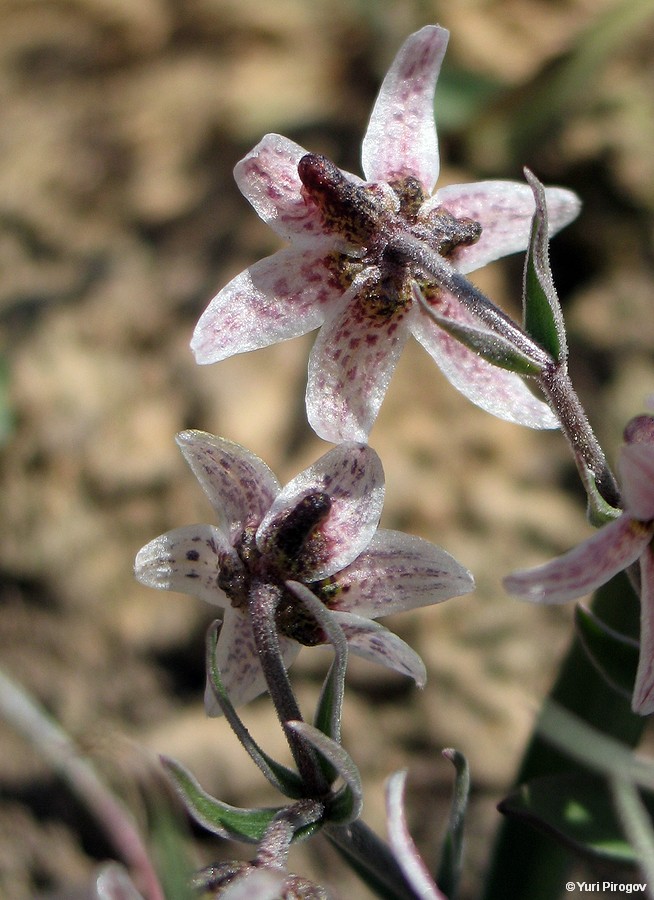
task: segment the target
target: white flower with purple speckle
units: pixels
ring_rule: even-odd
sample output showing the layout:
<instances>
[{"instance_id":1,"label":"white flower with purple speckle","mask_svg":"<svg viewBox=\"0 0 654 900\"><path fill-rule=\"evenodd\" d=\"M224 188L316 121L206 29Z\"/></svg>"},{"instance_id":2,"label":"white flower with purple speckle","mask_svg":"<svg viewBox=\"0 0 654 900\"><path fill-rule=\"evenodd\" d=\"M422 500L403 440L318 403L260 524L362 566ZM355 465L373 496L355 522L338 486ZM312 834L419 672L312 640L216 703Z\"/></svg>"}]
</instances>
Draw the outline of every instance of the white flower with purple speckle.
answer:
<instances>
[{"instance_id":1,"label":"white flower with purple speckle","mask_svg":"<svg viewBox=\"0 0 654 900\"><path fill-rule=\"evenodd\" d=\"M391 530L377 529L384 496L383 470L377 454L365 444L345 443L335 447L283 488L262 460L237 444L203 432L186 430L177 436L179 446L210 501L217 517L217 525L187 525L154 539L136 555L135 577L148 586L190 594L223 608L223 622L215 656L221 678L233 704L243 704L266 690L248 611L250 592L258 584L272 585L279 595L275 618L283 660L288 667L302 646L326 643L326 636L287 583L303 583L324 603L342 629L352 653L413 677L419 685L425 684L425 667L415 652L389 630L371 620L400 611L435 603L473 590L473 579L469 572L443 550L422 539ZM212 715L220 712L211 689L206 694L207 711Z\"/></svg>"},{"instance_id":2,"label":"white flower with purple speckle","mask_svg":"<svg viewBox=\"0 0 654 900\"><path fill-rule=\"evenodd\" d=\"M433 108L434 91L449 33L439 26L426 26L407 39L383 81L361 149L365 182L280 135L269 134L234 168L237 184L258 213L290 246L248 267L215 296L197 324L191 344L198 363L208 364L321 328L310 356L306 402L309 422L319 436L329 441L367 441L403 346L411 333L426 349L453 385L478 406L504 419L537 428L557 428L557 419L545 403L535 397L517 374L493 366L442 329L414 297L416 286L435 313L463 324L479 324L456 297L432 282L417 266L391 249L392 239L399 229L427 244L464 274L505 255L526 249L535 205L530 187L513 181L485 181L434 189L439 173L439 155ZM572 192L558 188L546 189L550 233L554 233L578 215L579 200Z\"/></svg>"}]
</instances>

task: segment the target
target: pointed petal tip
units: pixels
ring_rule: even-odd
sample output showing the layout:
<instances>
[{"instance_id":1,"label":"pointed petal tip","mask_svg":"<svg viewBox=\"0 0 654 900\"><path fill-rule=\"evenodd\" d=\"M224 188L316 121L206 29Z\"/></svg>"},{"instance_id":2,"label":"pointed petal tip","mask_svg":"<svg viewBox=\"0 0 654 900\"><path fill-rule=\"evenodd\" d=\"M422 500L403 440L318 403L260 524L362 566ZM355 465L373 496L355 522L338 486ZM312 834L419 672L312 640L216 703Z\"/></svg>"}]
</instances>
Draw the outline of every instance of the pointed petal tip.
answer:
<instances>
[{"instance_id":1,"label":"pointed petal tip","mask_svg":"<svg viewBox=\"0 0 654 900\"><path fill-rule=\"evenodd\" d=\"M410 35L400 48L381 85L362 145L362 168L368 181L390 181L410 175L418 179L427 193L431 192L438 176L439 166L438 142L435 128L433 103L435 87L450 33L439 25L428 25Z\"/></svg>"}]
</instances>

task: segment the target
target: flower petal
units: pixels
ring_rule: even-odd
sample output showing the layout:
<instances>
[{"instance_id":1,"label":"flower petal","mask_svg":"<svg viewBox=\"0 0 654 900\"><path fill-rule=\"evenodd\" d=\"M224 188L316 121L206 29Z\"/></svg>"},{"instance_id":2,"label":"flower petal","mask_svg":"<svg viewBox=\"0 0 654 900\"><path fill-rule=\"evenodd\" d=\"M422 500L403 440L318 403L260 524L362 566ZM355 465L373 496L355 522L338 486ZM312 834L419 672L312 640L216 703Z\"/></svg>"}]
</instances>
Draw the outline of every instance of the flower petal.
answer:
<instances>
[{"instance_id":1,"label":"flower petal","mask_svg":"<svg viewBox=\"0 0 654 900\"><path fill-rule=\"evenodd\" d=\"M330 609L355 612L359 615L373 618L440 602L452 597L469 593L475 587L472 575L443 549L415 536L396 531L379 529L366 549L349 565L333 577L328 589L328 605Z\"/></svg>"},{"instance_id":2,"label":"flower petal","mask_svg":"<svg viewBox=\"0 0 654 900\"><path fill-rule=\"evenodd\" d=\"M240 189L262 219L282 237L299 246L311 248L316 252L324 251L334 245L334 234L324 223L320 210L304 191L298 172L298 162L308 151L289 139L277 134L268 134L235 166L234 177Z\"/></svg>"},{"instance_id":3,"label":"flower petal","mask_svg":"<svg viewBox=\"0 0 654 900\"><path fill-rule=\"evenodd\" d=\"M135 575L138 581L149 587L185 593L221 607L230 605L227 597L217 584L217 577L222 559L234 553L223 532L211 525L193 525L179 528L155 538L140 550L135 559Z\"/></svg>"},{"instance_id":4,"label":"flower petal","mask_svg":"<svg viewBox=\"0 0 654 900\"><path fill-rule=\"evenodd\" d=\"M562 603L590 593L635 561L645 549L652 536L652 528L647 529L640 523L624 515L602 527L598 532L569 552L541 566L532 569L515 572L504 579L504 586L508 592L529 601L549 603Z\"/></svg>"},{"instance_id":5,"label":"flower petal","mask_svg":"<svg viewBox=\"0 0 654 900\"><path fill-rule=\"evenodd\" d=\"M208 433L196 430L188 430L178 434L176 440L183 454L212 505L219 521L219 526L229 533L232 544L241 534L246 524L257 525L272 503L280 488L278 480L262 460L240 445Z\"/></svg>"},{"instance_id":6,"label":"flower petal","mask_svg":"<svg viewBox=\"0 0 654 900\"><path fill-rule=\"evenodd\" d=\"M284 883L287 877L285 870L268 867L257 868L253 866L244 874L235 878L219 889L219 894L222 900L261 900L277 900L284 895Z\"/></svg>"},{"instance_id":7,"label":"flower petal","mask_svg":"<svg viewBox=\"0 0 654 900\"><path fill-rule=\"evenodd\" d=\"M460 272L468 273L506 255L526 250L529 242L531 223L535 210L535 204L531 188L526 184L509 181L484 181L467 184L449 185L437 190L433 197L422 206L421 219L436 207L442 206L456 218L467 217L477 221L482 225L482 232L478 242L467 246L461 245L452 253L452 262ZM545 188L548 219L548 231L551 236L571 222L579 213L580 201L573 192L560 188Z\"/></svg>"},{"instance_id":8,"label":"flower petal","mask_svg":"<svg viewBox=\"0 0 654 900\"><path fill-rule=\"evenodd\" d=\"M279 494L257 531L257 544L263 552L274 546L275 537L280 525L307 495L318 492L327 494L331 501L331 507L326 517L316 525L301 551L304 580L311 581L326 577L346 566L369 544L380 518L384 494L384 478L381 462L377 454L367 444L343 443L324 455L311 466L291 481Z\"/></svg>"},{"instance_id":9,"label":"flower petal","mask_svg":"<svg viewBox=\"0 0 654 900\"><path fill-rule=\"evenodd\" d=\"M350 652L367 660L399 672L412 678L419 687L424 687L426 680L426 670L422 659L400 638L380 624L360 616L345 612L334 612L333 616L344 632Z\"/></svg>"},{"instance_id":10,"label":"flower petal","mask_svg":"<svg viewBox=\"0 0 654 900\"><path fill-rule=\"evenodd\" d=\"M260 663L249 616L231 606L226 609L216 649L216 662L223 685L234 707L246 704L267 690L266 682ZM287 669L292 663L301 649L299 644L280 634L279 639L282 656ZM205 710L210 717L222 717L222 711L208 681L205 690Z\"/></svg>"},{"instance_id":11,"label":"flower petal","mask_svg":"<svg viewBox=\"0 0 654 900\"><path fill-rule=\"evenodd\" d=\"M367 181L391 181L411 175L418 179L426 193L431 193L439 172L438 144L434 118L434 91L450 33L439 26L430 25L423 28L411 35L400 49L382 83L362 145L362 167Z\"/></svg>"},{"instance_id":12,"label":"flower petal","mask_svg":"<svg viewBox=\"0 0 654 900\"><path fill-rule=\"evenodd\" d=\"M433 358L445 376L453 386L477 406L502 419L532 428L545 429L558 427L558 420L547 404L534 396L519 376L490 364L436 325L426 312L416 305L411 311L410 328L416 338ZM452 319L465 323L475 324L473 317L455 298L442 291L433 301L438 312Z\"/></svg>"},{"instance_id":13,"label":"flower petal","mask_svg":"<svg viewBox=\"0 0 654 900\"><path fill-rule=\"evenodd\" d=\"M377 287L371 277L363 286L357 281L345 295L338 312L324 324L319 333L310 355L306 403L309 423L319 436L335 443L345 440L365 441L374 423L396 365L408 335L404 311L399 310L389 315L375 315L370 309L368 290Z\"/></svg>"},{"instance_id":14,"label":"flower petal","mask_svg":"<svg viewBox=\"0 0 654 900\"><path fill-rule=\"evenodd\" d=\"M624 445L621 449L619 464L625 506L631 516L642 521L648 521L654 518L654 444L639 442Z\"/></svg>"},{"instance_id":15,"label":"flower petal","mask_svg":"<svg viewBox=\"0 0 654 900\"><path fill-rule=\"evenodd\" d=\"M330 256L322 256L305 249L287 248L257 262L230 281L210 302L195 328L191 344L197 364L210 364L234 355L266 346L304 334L320 326L325 318L324 307L331 302L337 302L342 294L334 277L337 273L335 260Z\"/></svg>"},{"instance_id":16,"label":"flower petal","mask_svg":"<svg viewBox=\"0 0 654 900\"><path fill-rule=\"evenodd\" d=\"M386 811L389 842L394 856L401 868L415 895L423 900L448 900L437 887L418 851L409 831L405 815L404 800L404 793L407 771L398 771L388 778L386 784Z\"/></svg>"},{"instance_id":17,"label":"flower petal","mask_svg":"<svg viewBox=\"0 0 654 900\"><path fill-rule=\"evenodd\" d=\"M654 713L654 550L651 545L645 549L640 558L641 584L641 618L639 663L637 671L632 702L633 711L642 715L649 715Z\"/></svg>"}]
</instances>

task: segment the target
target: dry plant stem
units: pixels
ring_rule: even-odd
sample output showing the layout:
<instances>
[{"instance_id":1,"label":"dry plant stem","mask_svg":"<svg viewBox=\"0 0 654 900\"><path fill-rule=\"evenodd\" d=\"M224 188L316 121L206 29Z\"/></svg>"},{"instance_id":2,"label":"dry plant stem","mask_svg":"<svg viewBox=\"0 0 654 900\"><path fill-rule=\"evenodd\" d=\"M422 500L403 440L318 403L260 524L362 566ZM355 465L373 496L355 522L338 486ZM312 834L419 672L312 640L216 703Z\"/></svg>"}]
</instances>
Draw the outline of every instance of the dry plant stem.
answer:
<instances>
[{"instance_id":1,"label":"dry plant stem","mask_svg":"<svg viewBox=\"0 0 654 900\"><path fill-rule=\"evenodd\" d=\"M390 243L396 253L410 259L432 277L444 289L453 295L487 328L511 341L517 349L530 358L542 371L537 381L558 418L562 429L571 447L578 469L584 467L592 473L599 492L605 501L616 508L620 502L620 492L612 472L564 367L555 363L551 356L489 299L428 245L404 231L393 236Z\"/></svg>"},{"instance_id":2,"label":"dry plant stem","mask_svg":"<svg viewBox=\"0 0 654 900\"><path fill-rule=\"evenodd\" d=\"M54 722L45 713L25 691L0 670L0 714L37 749L39 753L60 775L103 827L119 855L128 867L135 882L147 900L165 900L161 886L142 839L130 813L102 782L89 761L81 755L71 738Z\"/></svg>"},{"instance_id":3,"label":"dry plant stem","mask_svg":"<svg viewBox=\"0 0 654 900\"><path fill-rule=\"evenodd\" d=\"M281 654L275 620L275 613L280 597L279 589L267 583L256 581L251 585L249 599L249 611L260 664L262 668L270 695L285 733L298 770L304 782L309 796L316 798L324 796L329 792L329 787L320 768L314 751L302 738L285 727L287 721L304 721L295 698Z\"/></svg>"}]
</instances>

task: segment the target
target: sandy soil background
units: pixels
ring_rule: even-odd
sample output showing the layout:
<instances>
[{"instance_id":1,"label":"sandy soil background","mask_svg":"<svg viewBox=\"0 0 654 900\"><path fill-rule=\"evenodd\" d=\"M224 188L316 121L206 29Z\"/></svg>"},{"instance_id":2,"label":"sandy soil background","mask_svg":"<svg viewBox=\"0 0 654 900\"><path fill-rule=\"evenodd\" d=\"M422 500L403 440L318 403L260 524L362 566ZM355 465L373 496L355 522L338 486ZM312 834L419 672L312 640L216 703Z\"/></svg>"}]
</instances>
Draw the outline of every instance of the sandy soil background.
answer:
<instances>
[{"instance_id":1,"label":"sandy soil background","mask_svg":"<svg viewBox=\"0 0 654 900\"><path fill-rule=\"evenodd\" d=\"M146 541L171 527L208 519L210 511L172 439L182 427L200 427L241 443L263 457L285 482L327 449L304 424L302 401L310 336L205 368L195 367L188 345L194 323L213 293L244 266L277 248L274 236L257 218L232 182L231 167L267 131L279 131L355 172L369 108L386 68L407 33L435 20L453 32L437 100L445 182L519 176L526 163L545 181L573 187L585 201L581 218L553 243L553 263L570 330L573 378L610 457L614 459L623 426L653 392L654 24L612 0L497 0L348 2L344 0L0 0L0 323L2 328L0 662L65 726L143 822L148 771L161 751L179 758L220 798L241 806L275 801L223 722L205 719L202 707L203 635L213 611L187 597L149 591L132 580L133 555ZM507 790L543 694L569 641L571 609L536 609L507 598L500 580L510 569L544 560L590 532L562 436L535 433L489 418L454 392L416 343L408 345L370 439L387 471L384 526L409 530L444 546L476 574L476 594L398 618L390 624L424 656L430 679L424 693L379 669L351 661L344 738L364 776L367 820L383 833L383 780L398 767L410 770L408 802L413 831L428 860L435 858L452 778L440 748L454 745L468 756L474 774L463 897L477 897L498 817L494 805ZM23 739L0 722L0 895L8 900L51 895L70 897L110 851L100 831ZM368 897L322 841L315 841L292 855L294 869L325 881L339 898ZM475 281L509 310L518 313L522 259L481 271ZM305 651L292 671L300 699L310 709L328 659L326 651ZM266 699L253 703L246 720L269 751L284 756L283 742ZM195 833L197 864L249 853ZM569 66L553 94L548 87L567 58ZM601 33L605 15L624 8Z\"/></svg>"}]
</instances>

